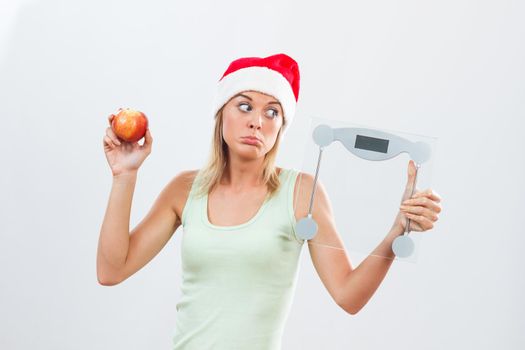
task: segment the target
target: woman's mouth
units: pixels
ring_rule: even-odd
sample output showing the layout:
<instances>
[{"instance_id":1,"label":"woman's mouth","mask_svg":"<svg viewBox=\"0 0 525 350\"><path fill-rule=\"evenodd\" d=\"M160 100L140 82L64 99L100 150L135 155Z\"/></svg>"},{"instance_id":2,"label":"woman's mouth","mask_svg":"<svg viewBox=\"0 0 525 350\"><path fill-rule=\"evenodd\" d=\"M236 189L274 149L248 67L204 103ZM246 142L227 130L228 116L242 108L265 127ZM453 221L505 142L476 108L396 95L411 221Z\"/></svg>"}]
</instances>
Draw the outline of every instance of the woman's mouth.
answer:
<instances>
[{"instance_id":1,"label":"woman's mouth","mask_svg":"<svg viewBox=\"0 0 525 350\"><path fill-rule=\"evenodd\" d=\"M260 140L254 137L243 137L242 140L246 143L253 145L256 145L261 142Z\"/></svg>"}]
</instances>

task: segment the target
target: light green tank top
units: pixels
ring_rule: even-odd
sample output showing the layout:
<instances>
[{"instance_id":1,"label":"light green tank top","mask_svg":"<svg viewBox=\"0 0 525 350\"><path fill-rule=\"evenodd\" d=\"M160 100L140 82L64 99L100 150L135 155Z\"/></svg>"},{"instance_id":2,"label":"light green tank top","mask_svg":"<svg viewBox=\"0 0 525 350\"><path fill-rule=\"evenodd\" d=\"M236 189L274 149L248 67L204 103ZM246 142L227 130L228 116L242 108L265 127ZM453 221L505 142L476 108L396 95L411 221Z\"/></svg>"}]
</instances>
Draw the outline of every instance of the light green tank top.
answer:
<instances>
[{"instance_id":1,"label":"light green tank top","mask_svg":"<svg viewBox=\"0 0 525 350\"><path fill-rule=\"evenodd\" d=\"M276 350L281 348L281 339L284 325L288 315L295 289L299 268L298 262L304 241L296 236L294 229L295 221L293 206L293 193L298 171L294 169L283 169L280 173L281 186L273 197L267 198L254 217L242 224L233 226L217 226L209 222L207 212L207 196L196 197L198 174L193 184L182 214L183 237L181 243L182 275L181 298L176 307L177 312L173 338L173 349L196 350Z\"/></svg>"}]
</instances>

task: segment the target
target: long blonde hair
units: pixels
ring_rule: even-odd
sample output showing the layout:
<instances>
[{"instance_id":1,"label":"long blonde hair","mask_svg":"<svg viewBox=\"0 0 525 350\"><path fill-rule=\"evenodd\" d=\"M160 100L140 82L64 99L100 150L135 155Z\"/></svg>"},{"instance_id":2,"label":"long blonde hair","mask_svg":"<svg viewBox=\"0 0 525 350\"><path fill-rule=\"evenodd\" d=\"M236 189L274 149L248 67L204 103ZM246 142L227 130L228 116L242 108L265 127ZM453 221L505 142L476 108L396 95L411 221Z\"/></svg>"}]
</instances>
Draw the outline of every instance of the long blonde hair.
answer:
<instances>
[{"instance_id":1,"label":"long blonde hair","mask_svg":"<svg viewBox=\"0 0 525 350\"><path fill-rule=\"evenodd\" d=\"M207 194L218 184L224 173L228 159L228 146L224 140L222 135L223 117L223 111L225 104L218 111L215 117L215 124L214 131L209 158L205 167L200 171L197 195L203 196ZM273 196L279 188L280 184L279 176L275 166L275 162L280 143L281 134L285 125L285 120L283 117L283 123L280 129L275 143L271 150L265 155L263 165L263 181L266 185L268 190L268 197Z\"/></svg>"}]
</instances>

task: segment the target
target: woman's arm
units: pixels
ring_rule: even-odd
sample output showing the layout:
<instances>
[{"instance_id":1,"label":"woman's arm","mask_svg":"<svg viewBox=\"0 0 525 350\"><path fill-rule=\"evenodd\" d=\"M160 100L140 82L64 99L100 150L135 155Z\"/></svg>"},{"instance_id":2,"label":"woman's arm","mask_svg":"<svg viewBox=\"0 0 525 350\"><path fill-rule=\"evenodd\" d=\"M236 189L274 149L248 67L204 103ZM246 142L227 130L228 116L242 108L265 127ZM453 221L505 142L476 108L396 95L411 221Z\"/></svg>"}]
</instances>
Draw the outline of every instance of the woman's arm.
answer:
<instances>
[{"instance_id":1,"label":"woman's arm","mask_svg":"<svg viewBox=\"0 0 525 350\"><path fill-rule=\"evenodd\" d=\"M407 182L402 198L401 208L389 232L384 239L374 250L356 269L349 273L341 287L339 305L349 313L355 314L365 305L375 292L386 275L395 257L392 247L394 239L403 234L406 229L406 218L410 219L410 231L426 231L432 229L441 211L441 197L430 189L423 191L414 191L416 171L415 163L411 160L408 165Z\"/></svg>"},{"instance_id":2,"label":"woman's arm","mask_svg":"<svg viewBox=\"0 0 525 350\"><path fill-rule=\"evenodd\" d=\"M400 213L391 229L385 238L367 258L360 263L358 267L354 269L346 252L343 241L337 231L329 199L322 183L318 180L315 194L312 215L318 226L317 234L313 239L308 241L311 258L314 266L327 290L337 304L348 313L355 314L364 306L373 295L386 275L394 259L394 254L391 247L394 239L403 233L404 227L399 223L404 222L404 218ZM410 204L417 204L421 206L412 206L410 210L414 226L421 230L432 228L432 222L437 220L437 213L441 210L437 202L441 199L430 190L414 194ZM301 173L303 188L309 190L301 190L298 196L299 200L299 217L306 216L314 178L311 174Z\"/></svg>"},{"instance_id":3,"label":"woman's arm","mask_svg":"<svg viewBox=\"0 0 525 350\"><path fill-rule=\"evenodd\" d=\"M393 227L385 238L372 253L347 275L341 285L339 304L345 311L351 314L355 314L363 308L376 291L386 275L395 257L391 247L394 239L404 232Z\"/></svg>"},{"instance_id":4,"label":"woman's arm","mask_svg":"<svg viewBox=\"0 0 525 350\"><path fill-rule=\"evenodd\" d=\"M160 193L146 217L129 233L129 223L131 204L134 186L136 181L136 175L123 176L114 180L109 202L100 235L97 257L97 274L100 285L115 285L125 280L146 265L165 245L181 223L175 207L180 207L179 203L185 203L191 184L189 179L193 177L194 171L183 171L172 179Z\"/></svg>"},{"instance_id":5,"label":"woman's arm","mask_svg":"<svg viewBox=\"0 0 525 350\"><path fill-rule=\"evenodd\" d=\"M129 228L131 205L138 172L134 171L129 173L113 176L112 186L108 203L100 232L98 245L97 258L97 275L99 283L103 284L111 284L115 278L116 272L120 270L124 263L128 252L129 240Z\"/></svg>"}]
</instances>

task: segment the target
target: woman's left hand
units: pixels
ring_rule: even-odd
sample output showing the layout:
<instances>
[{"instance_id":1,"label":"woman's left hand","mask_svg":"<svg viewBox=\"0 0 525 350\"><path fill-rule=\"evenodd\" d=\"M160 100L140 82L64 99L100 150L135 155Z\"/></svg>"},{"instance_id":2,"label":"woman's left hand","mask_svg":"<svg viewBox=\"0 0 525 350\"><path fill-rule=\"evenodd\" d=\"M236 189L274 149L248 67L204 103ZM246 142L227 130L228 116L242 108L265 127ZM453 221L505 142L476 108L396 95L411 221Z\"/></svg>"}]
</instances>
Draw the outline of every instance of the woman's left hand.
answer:
<instances>
[{"instance_id":1,"label":"woman's left hand","mask_svg":"<svg viewBox=\"0 0 525 350\"><path fill-rule=\"evenodd\" d=\"M408 166L408 177L406 186L401 203L400 210L393 225L401 232L405 232L407 219L410 219L410 231L426 231L432 229L439 217L438 215L442 209L440 204L441 198L438 194L431 189L427 189L423 191L416 190L410 198L413 188L416 171L416 165L411 159Z\"/></svg>"}]
</instances>

